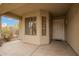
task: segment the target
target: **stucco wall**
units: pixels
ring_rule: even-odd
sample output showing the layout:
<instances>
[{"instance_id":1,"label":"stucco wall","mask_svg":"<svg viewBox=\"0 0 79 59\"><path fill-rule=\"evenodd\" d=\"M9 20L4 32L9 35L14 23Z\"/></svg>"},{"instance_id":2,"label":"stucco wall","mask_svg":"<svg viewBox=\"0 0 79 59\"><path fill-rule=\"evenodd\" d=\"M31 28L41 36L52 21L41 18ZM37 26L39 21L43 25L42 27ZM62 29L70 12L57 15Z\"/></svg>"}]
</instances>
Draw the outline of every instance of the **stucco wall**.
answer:
<instances>
[{"instance_id":1,"label":"stucco wall","mask_svg":"<svg viewBox=\"0 0 79 59\"><path fill-rule=\"evenodd\" d=\"M73 4L73 5L70 10L67 17L68 18L67 21L68 19L67 24L67 35L66 33L67 37L67 41L75 51L75 52L79 54L79 4Z\"/></svg>"},{"instance_id":2,"label":"stucco wall","mask_svg":"<svg viewBox=\"0 0 79 59\"><path fill-rule=\"evenodd\" d=\"M44 12L44 13L40 11L33 11L35 12L31 12L26 14L25 15L22 20L21 23L21 27L20 31L19 38L24 42L35 44L39 45L44 44L48 44L49 43L49 39L48 34L49 36L48 31L49 33L48 26L49 26L48 23L48 13ZM37 34L35 35L25 35L25 17L30 17L28 16L32 17L30 16L36 16L37 17L36 24ZM47 30L46 33L47 31L47 36L42 37L42 23L41 16L44 15L47 17L47 28L46 26Z\"/></svg>"}]
</instances>

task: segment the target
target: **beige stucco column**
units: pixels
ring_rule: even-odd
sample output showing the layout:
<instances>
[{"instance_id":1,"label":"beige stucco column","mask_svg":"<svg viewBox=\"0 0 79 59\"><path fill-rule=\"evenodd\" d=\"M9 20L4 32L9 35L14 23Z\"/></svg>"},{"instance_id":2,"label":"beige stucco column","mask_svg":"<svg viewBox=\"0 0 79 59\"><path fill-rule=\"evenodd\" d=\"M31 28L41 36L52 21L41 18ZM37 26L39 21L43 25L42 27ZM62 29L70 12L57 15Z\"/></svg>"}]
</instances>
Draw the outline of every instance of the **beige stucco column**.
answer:
<instances>
[{"instance_id":1,"label":"beige stucco column","mask_svg":"<svg viewBox=\"0 0 79 59\"><path fill-rule=\"evenodd\" d=\"M41 29L39 30L42 30L42 22L42 17L46 17L46 35L43 36L42 33L42 31L41 32L40 45L49 44L49 12L44 10L42 10L40 11L40 15L41 19L40 17L41 23L40 22L41 26Z\"/></svg>"}]
</instances>

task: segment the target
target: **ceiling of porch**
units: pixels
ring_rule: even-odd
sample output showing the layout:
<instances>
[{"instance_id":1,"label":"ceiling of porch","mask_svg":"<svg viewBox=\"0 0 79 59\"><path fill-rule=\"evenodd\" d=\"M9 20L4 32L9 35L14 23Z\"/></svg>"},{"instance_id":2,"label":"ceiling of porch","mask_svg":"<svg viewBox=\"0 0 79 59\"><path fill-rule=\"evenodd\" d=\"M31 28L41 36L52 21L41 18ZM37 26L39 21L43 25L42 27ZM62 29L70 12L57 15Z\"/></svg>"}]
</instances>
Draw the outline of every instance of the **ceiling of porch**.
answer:
<instances>
[{"instance_id":1,"label":"ceiling of porch","mask_svg":"<svg viewBox=\"0 0 79 59\"><path fill-rule=\"evenodd\" d=\"M72 4L64 3L9 3L11 4L7 3L4 3L0 5L0 14L7 13L5 12L10 12L20 16L24 16L23 15L32 11L43 10L48 11L54 16L61 16L65 15L68 11Z\"/></svg>"}]
</instances>

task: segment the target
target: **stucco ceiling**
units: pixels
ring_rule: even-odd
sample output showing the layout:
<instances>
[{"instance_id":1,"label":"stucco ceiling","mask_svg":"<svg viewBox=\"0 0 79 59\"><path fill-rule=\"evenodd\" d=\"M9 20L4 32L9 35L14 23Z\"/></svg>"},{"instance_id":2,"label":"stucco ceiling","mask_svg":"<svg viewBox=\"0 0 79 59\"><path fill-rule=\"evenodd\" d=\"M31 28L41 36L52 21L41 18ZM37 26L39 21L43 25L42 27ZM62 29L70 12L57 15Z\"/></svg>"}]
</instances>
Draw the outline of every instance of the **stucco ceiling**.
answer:
<instances>
[{"instance_id":1,"label":"stucco ceiling","mask_svg":"<svg viewBox=\"0 0 79 59\"><path fill-rule=\"evenodd\" d=\"M3 14L1 13L11 12L18 15L22 16L27 13L39 10L44 10L49 12L54 16L62 16L66 14L69 9L71 5L72 4L62 3L64 4L60 3L62 4L58 3L31 3L33 4L29 3L30 4L27 3L23 4L19 3L21 4L1 4L0 9L1 7L0 13Z\"/></svg>"}]
</instances>

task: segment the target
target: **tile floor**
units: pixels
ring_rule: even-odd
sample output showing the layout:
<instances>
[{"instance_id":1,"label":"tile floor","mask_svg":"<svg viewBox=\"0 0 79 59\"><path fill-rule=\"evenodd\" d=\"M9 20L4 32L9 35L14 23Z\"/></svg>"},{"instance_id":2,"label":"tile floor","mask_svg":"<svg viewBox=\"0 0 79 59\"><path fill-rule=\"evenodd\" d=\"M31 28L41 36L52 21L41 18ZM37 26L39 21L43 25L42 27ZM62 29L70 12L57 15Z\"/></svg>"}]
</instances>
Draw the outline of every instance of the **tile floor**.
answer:
<instances>
[{"instance_id":1,"label":"tile floor","mask_svg":"<svg viewBox=\"0 0 79 59\"><path fill-rule=\"evenodd\" d=\"M27 44L24 43L19 40L15 40L17 41L6 42L8 43L3 44L3 46L2 46L0 51L0 55L5 56L23 56L27 55L28 56L32 54L38 47L37 45Z\"/></svg>"},{"instance_id":2,"label":"tile floor","mask_svg":"<svg viewBox=\"0 0 79 59\"><path fill-rule=\"evenodd\" d=\"M33 54L35 56L75 56L76 55L74 51L67 45L68 44L62 41L54 41L49 45L44 45L39 47Z\"/></svg>"},{"instance_id":3,"label":"tile floor","mask_svg":"<svg viewBox=\"0 0 79 59\"><path fill-rule=\"evenodd\" d=\"M47 45L43 45L39 46L31 44L21 42L20 40L15 40L17 41L8 42L2 45L2 47L0 47L0 55L5 56L75 56L76 55L72 49L64 42L60 41L53 41L51 44Z\"/></svg>"}]
</instances>

